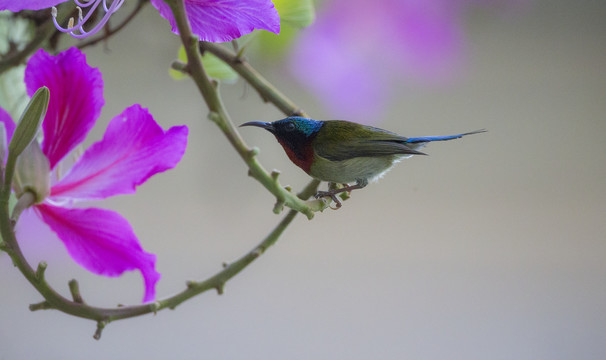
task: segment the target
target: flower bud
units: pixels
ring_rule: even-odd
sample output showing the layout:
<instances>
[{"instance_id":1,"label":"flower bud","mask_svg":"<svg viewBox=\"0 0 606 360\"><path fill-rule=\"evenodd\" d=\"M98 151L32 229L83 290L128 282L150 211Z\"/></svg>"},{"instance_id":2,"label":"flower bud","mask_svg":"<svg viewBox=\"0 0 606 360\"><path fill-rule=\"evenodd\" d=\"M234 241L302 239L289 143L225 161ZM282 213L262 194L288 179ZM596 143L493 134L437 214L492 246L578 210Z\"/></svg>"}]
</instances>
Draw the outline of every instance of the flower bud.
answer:
<instances>
[{"instance_id":1,"label":"flower bud","mask_svg":"<svg viewBox=\"0 0 606 360\"><path fill-rule=\"evenodd\" d=\"M48 159L41 150L40 145L36 139L28 145L17 159L15 169L15 175L13 185L18 198L28 191L35 195L35 203L41 203L50 193L50 164Z\"/></svg>"}]
</instances>

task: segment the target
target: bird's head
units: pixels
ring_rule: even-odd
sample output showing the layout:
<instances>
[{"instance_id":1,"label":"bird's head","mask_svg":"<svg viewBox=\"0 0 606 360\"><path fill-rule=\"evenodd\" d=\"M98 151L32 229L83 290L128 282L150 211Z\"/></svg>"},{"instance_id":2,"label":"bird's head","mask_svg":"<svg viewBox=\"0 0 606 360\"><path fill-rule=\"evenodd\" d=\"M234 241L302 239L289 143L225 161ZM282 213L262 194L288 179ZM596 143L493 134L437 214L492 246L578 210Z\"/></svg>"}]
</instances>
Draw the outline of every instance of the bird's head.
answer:
<instances>
[{"instance_id":1,"label":"bird's head","mask_svg":"<svg viewBox=\"0 0 606 360\"><path fill-rule=\"evenodd\" d=\"M245 123L239 126L254 126L266 129L274 135L287 152L291 150L298 159L303 159L306 149L322 126L324 122L302 117L288 117L284 119L272 122L263 122L255 121Z\"/></svg>"},{"instance_id":2,"label":"bird's head","mask_svg":"<svg viewBox=\"0 0 606 360\"><path fill-rule=\"evenodd\" d=\"M308 171L313 157L313 151L311 145L312 141L323 126L324 122L302 117L297 117L293 116L280 120L272 122L263 122L255 121L245 123L239 126L254 126L266 129L273 134L284 149L291 160L306 171Z\"/></svg>"}]
</instances>

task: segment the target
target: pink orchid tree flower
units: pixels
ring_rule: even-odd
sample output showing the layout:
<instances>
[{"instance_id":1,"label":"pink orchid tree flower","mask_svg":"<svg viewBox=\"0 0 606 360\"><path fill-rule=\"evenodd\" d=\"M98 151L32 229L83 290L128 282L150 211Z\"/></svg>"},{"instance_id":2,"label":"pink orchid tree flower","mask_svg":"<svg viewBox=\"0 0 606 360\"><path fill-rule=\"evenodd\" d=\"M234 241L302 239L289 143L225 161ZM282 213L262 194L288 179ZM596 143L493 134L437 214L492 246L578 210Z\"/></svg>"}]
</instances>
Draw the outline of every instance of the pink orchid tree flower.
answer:
<instances>
[{"instance_id":1,"label":"pink orchid tree flower","mask_svg":"<svg viewBox=\"0 0 606 360\"><path fill-rule=\"evenodd\" d=\"M455 79L465 60L466 41L464 31L465 17L472 7L485 6L493 10L517 7L530 0L331 0L325 2L323 8L318 11L316 22L298 38L290 58L290 66L293 76L319 98L329 110L343 117L364 122L379 118L392 100L393 89L398 86L423 85L435 86L448 83Z\"/></svg>"},{"instance_id":2,"label":"pink orchid tree flower","mask_svg":"<svg viewBox=\"0 0 606 360\"><path fill-rule=\"evenodd\" d=\"M194 34L203 41L216 42L224 42L233 40L251 32L256 29L263 29L276 33L280 32L280 21L279 16L271 0L184 0L185 9ZM107 0L82 1L74 0L79 8L88 8L87 13L73 27L66 29L61 27L55 22L58 29L62 31L71 33L75 38L81 38L89 36L100 30L107 22L110 16L121 7L125 0L114 0L108 7ZM0 0L0 10L20 11L25 9L38 10L58 5L69 0ZM173 32L177 33L176 22L168 5L162 0L151 0L152 5L159 11L161 16L170 21ZM83 27L96 8L102 4L105 12L103 19L87 32Z\"/></svg>"},{"instance_id":3,"label":"pink orchid tree flower","mask_svg":"<svg viewBox=\"0 0 606 360\"><path fill-rule=\"evenodd\" d=\"M84 268L96 274L113 277L130 270L139 270L143 277L145 289L143 302L155 300L155 286L160 277L155 268L156 256L143 250L130 224L119 214L113 211L97 208L76 208L72 206L75 202L104 199L114 195L134 193L136 188L153 175L175 167L182 157L186 148L188 130L186 126L176 126L165 131L155 122L149 111L137 104L130 106L110 122L102 140L91 145L66 173L62 177L57 170L62 164L71 162L66 157L75 147L82 143L99 116L104 103L102 74L99 70L88 65L84 54L74 47L55 56L51 56L41 49L28 61L25 73L27 91L30 96L40 87L45 86L50 90L50 100L47 112L42 124L43 139L40 149L48 164L48 173L36 175L49 177L50 190L45 198L41 199L33 206L34 212L60 239L73 259ZM9 140L15 125L10 117L3 110L0 114L0 121L4 126L6 136Z\"/></svg>"}]
</instances>

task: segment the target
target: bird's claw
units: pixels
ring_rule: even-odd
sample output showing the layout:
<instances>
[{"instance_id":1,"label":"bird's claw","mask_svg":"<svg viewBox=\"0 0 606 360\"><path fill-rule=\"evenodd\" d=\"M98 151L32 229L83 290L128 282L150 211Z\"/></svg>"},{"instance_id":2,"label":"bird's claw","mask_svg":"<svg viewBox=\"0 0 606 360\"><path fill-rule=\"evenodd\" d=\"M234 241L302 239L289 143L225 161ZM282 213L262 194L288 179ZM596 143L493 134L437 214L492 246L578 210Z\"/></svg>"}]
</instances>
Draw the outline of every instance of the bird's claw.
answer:
<instances>
[{"instance_id":1,"label":"bird's claw","mask_svg":"<svg viewBox=\"0 0 606 360\"><path fill-rule=\"evenodd\" d=\"M315 194L315 198L317 199L325 197L330 197L333 202L335 203L336 207L334 208L329 205L330 208L334 210L340 209L342 205L341 203L338 199L335 192L331 191L319 191Z\"/></svg>"}]
</instances>

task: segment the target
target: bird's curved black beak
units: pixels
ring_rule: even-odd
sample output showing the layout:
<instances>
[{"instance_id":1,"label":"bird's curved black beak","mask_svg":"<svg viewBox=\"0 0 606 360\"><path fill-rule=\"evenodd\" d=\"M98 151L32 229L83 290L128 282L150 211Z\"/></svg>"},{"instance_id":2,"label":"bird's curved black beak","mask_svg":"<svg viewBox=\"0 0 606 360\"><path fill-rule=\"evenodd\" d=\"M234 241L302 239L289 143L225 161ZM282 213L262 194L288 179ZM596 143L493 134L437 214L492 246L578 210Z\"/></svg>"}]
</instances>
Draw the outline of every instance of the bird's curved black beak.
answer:
<instances>
[{"instance_id":1,"label":"bird's curved black beak","mask_svg":"<svg viewBox=\"0 0 606 360\"><path fill-rule=\"evenodd\" d=\"M248 122L240 125L240 127L247 126L253 126L263 128L273 133L274 132L274 128L272 123L268 122L254 121L250 122Z\"/></svg>"}]
</instances>

